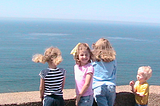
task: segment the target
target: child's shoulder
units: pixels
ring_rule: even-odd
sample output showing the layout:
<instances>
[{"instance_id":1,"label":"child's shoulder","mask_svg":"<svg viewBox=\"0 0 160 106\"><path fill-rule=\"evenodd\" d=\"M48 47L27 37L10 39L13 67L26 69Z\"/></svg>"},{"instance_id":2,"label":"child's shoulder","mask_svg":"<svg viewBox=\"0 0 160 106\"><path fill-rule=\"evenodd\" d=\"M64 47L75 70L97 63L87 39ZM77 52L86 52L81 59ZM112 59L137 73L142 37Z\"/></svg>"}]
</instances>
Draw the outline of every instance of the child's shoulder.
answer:
<instances>
[{"instance_id":1,"label":"child's shoulder","mask_svg":"<svg viewBox=\"0 0 160 106\"><path fill-rule=\"evenodd\" d=\"M63 71L67 71L63 68L59 68L59 70Z\"/></svg>"},{"instance_id":2,"label":"child's shoulder","mask_svg":"<svg viewBox=\"0 0 160 106\"><path fill-rule=\"evenodd\" d=\"M60 71L65 75L66 74L66 70L63 68L59 68Z\"/></svg>"},{"instance_id":3,"label":"child's shoulder","mask_svg":"<svg viewBox=\"0 0 160 106\"><path fill-rule=\"evenodd\" d=\"M46 72L51 71L47 68L42 70L41 69L41 73L48 73Z\"/></svg>"},{"instance_id":4,"label":"child's shoulder","mask_svg":"<svg viewBox=\"0 0 160 106\"><path fill-rule=\"evenodd\" d=\"M144 82L146 83L143 83L143 85L148 87L149 86L148 82Z\"/></svg>"},{"instance_id":5,"label":"child's shoulder","mask_svg":"<svg viewBox=\"0 0 160 106\"><path fill-rule=\"evenodd\" d=\"M39 74L41 77L41 78L45 78L47 74L50 70L48 68L46 69L41 70Z\"/></svg>"},{"instance_id":6,"label":"child's shoulder","mask_svg":"<svg viewBox=\"0 0 160 106\"><path fill-rule=\"evenodd\" d=\"M93 66L92 63L88 63L87 65L92 67Z\"/></svg>"},{"instance_id":7,"label":"child's shoulder","mask_svg":"<svg viewBox=\"0 0 160 106\"><path fill-rule=\"evenodd\" d=\"M84 66L86 68L93 68L93 67L92 63L89 63Z\"/></svg>"},{"instance_id":8,"label":"child's shoulder","mask_svg":"<svg viewBox=\"0 0 160 106\"><path fill-rule=\"evenodd\" d=\"M148 82L146 82L142 84L141 85L139 81L136 81L135 84L135 86L139 86L138 85L142 87L146 87L144 88L148 87L149 87L149 86Z\"/></svg>"}]
</instances>

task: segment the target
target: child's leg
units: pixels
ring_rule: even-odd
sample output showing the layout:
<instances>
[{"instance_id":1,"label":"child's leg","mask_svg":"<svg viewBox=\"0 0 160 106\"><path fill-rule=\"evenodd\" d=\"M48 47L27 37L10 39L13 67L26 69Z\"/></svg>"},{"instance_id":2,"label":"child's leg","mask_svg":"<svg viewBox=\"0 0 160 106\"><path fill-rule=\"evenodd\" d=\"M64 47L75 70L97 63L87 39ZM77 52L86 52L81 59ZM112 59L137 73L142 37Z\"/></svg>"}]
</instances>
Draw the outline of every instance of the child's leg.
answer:
<instances>
[{"instance_id":1,"label":"child's leg","mask_svg":"<svg viewBox=\"0 0 160 106\"><path fill-rule=\"evenodd\" d=\"M43 102L43 106L52 106L53 105L55 101L54 98L53 98L50 96L45 96Z\"/></svg>"},{"instance_id":2,"label":"child's leg","mask_svg":"<svg viewBox=\"0 0 160 106\"><path fill-rule=\"evenodd\" d=\"M103 85L100 87L96 87L98 88L94 89L94 95L95 101L96 101L98 106L113 106L114 104L114 103L116 96L115 86L113 85L108 86L110 85Z\"/></svg>"},{"instance_id":3,"label":"child's leg","mask_svg":"<svg viewBox=\"0 0 160 106\"><path fill-rule=\"evenodd\" d=\"M43 106L64 106L64 103L63 96L59 96L53 95L51 96L45 96L44 100L43 101Z\"/></svg>"},{"instance_id":4,"label":"child's leg","mask_svg":"<svg viewBox=\"0 0 160 106\"><path fill-rule=\"evenodd\" d=\"M115 85L108 85L107 88L107 96L108 104L109 106L113 106L115 101L116 95L116 89Z\"/></svg>"},{"instance_id":5,"label":"child's leg","mask_svg":"<svg viewBox=\"0 0 160 106\"><path fill-rule=\"evenodd\" d=\"M97 104L99 106L109 106L107 105L108 103L108 102L105 95L105 90L104 92L101 86L94 89L94 97Z\"/></svg>"}]
</instances>

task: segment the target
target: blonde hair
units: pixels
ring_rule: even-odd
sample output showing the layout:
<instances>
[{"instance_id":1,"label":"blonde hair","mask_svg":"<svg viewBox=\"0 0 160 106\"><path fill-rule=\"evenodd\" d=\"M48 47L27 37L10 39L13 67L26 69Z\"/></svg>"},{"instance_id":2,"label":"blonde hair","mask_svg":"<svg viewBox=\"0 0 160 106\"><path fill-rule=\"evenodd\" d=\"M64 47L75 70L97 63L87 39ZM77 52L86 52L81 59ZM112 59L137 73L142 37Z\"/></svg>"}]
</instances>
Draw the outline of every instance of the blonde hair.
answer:
<instances>
[{"instance_id":1,"label":"blonde hair","mask_svg":"<svg viewBox=\"0 0 160 106\"><path fill-rule=\"evenodd\" d=\"M114 60L115 60L116 56L116 53L114 49L108 40L103 38L100 38L97 42L92 44L92 46L93 50L92 50L94 57L95 55L96 61L101 61L101 60L105 62L110 62Z\"/></svg>"},{"instance_id":2,"label":"blonde hair","mask_svg":"<svg viewBox=\"0 0 160 106\"><path fill-rule=\"evenodd\" d=\"M152 70L150 66L142 66L138 68L138 72L142 72L144 77L145 77L147 81L152 75Z\"/></svg>"},{"instance_id":3,"label":"blonde hair","mask_svg":"<svg viewBox=\"0 0 160 106\"><path fill-rule=\"evenodd\" d=\"M90 55L90 59L89 59L88 63L91 63L91 60L95 59L94 58L92 53L87 43L81 43L77 46L76 51L74 56L73 54L74 58L75 62L76 60L76 65L77 63L80 67L81 65L81 63L79 59L79 54L81 50L84 51L88 51Z\"/></svg>"},{"instance_id":4,"label":"blonde hair","mask_svg":"<svg viewBox=\"0 0 160 106\"><path fill-rule=\"evenodd\" d=\"M63 60L61 54L61 52L58 48L54 47L50 46L52 47L47 48L44 53L44 55L40 54L37 54L33 55L32 60L33 62L38 63L39 63L39 62L44 64L44 63L48 62L53 61L55 65L56 65L60 64Z\"/></svg>"}]
</instances>

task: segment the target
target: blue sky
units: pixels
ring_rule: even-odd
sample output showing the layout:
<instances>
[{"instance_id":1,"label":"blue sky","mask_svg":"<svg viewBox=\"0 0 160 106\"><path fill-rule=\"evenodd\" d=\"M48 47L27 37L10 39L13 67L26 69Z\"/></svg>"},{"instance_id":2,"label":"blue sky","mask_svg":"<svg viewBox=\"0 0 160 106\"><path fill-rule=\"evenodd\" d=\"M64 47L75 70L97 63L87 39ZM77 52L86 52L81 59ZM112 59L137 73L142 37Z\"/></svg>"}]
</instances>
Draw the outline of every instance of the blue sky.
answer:
<instances>
[{"instance_id":1,"label":"blue sky","mask_svg":"<svg viewBox=\"0 0 160 106\"><path fill-rule=\"evenodd\" d=\"M116 21L143 22L156 23L160 23L160 0L0 0L0 18L8 18L12 17L17 18L43 18L64 19L72 19L91 20L99 20Z\"/></svg>"}]
</instances>

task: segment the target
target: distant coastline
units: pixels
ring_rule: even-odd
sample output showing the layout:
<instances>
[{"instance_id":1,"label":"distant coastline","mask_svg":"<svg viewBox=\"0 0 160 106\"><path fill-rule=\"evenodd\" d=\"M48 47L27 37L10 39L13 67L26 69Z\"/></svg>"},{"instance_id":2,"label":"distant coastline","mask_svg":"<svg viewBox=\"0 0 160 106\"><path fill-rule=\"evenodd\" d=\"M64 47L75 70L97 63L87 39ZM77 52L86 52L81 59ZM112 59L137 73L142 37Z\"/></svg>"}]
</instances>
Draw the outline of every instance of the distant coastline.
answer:
<instances>
[{"instance_id":1,"label":"distant coastline","mask_svg":"<svg viewBox=\"0 0 160 106\"><path fill-rule=\"evenodd\" d=\"M80 22L93 23L97 23L95 22L102 23L110 23L114 24L112 23L127 24L134 24L132 25L136 24L135 25L139 24L144 25L148 24L149 25L154 25L158 26L156 25L160 26L160 23L149 22L145 22L131 21L120 21L106 20L90 20L76 19L65 19L51 18L25 18L11 17L13 18L7 17L0 17L0 22L1 20L5 21L3 20L8 21L45 21L43 22L50 21L54 21L52 22L57 21L63 22L61 21L66 22Z\"/></svg>"}]
</instances>

